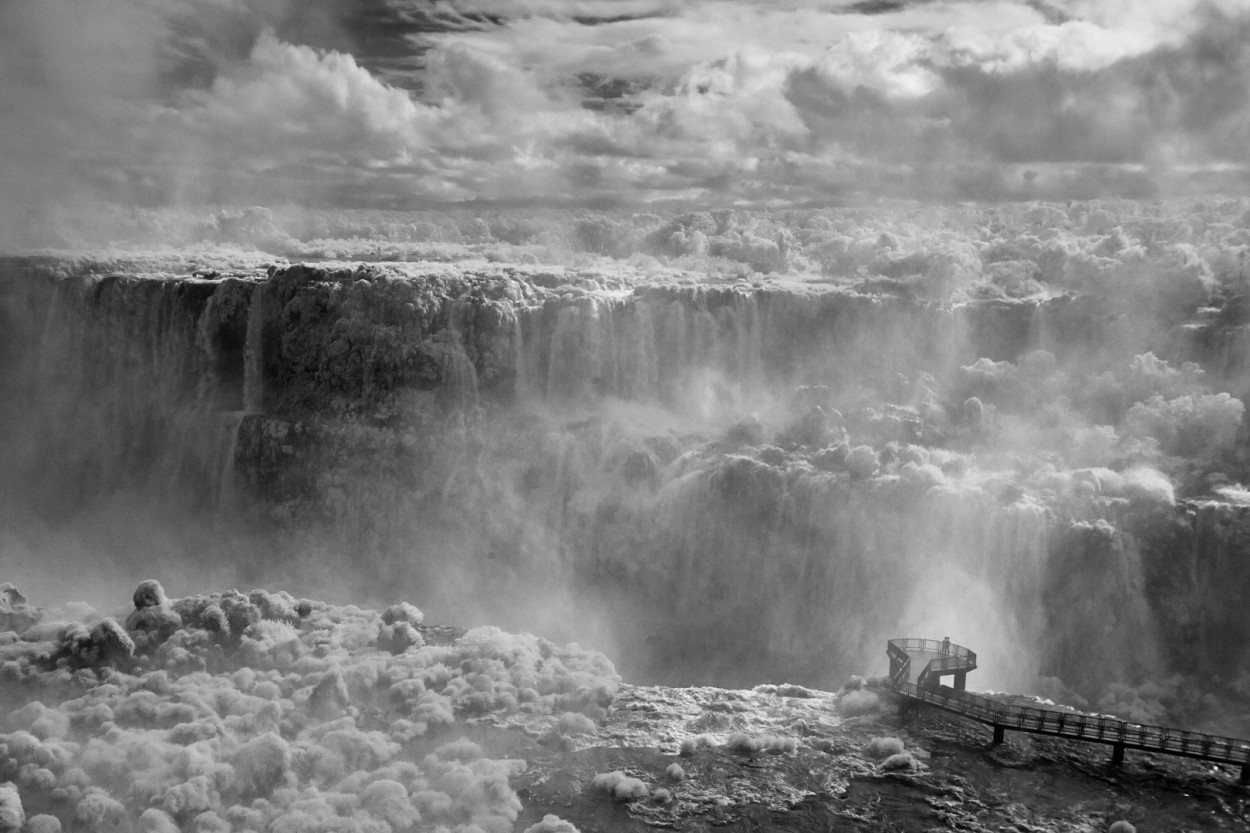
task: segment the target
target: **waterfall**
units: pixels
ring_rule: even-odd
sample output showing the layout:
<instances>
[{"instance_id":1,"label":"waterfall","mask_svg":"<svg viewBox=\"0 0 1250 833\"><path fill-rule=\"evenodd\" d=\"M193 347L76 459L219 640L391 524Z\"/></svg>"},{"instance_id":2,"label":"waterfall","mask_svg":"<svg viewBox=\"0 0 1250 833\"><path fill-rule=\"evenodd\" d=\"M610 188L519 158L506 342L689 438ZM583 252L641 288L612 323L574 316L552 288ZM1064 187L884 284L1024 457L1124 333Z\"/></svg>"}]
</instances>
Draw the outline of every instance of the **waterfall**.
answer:
<instances>
[{"instance_id":1,"label":"waterfall","mask_svg":"<svg viewBox=\"0 0 1250 833\"><path fill-rule=\"evenodd\" d=\"M1239 515L1202 508L1192 518L1166 504L1004 482L1030 472L982 472L901 429L930 407L940 442L971 443L940 402L958 368L984 356L1010 362L1039 345L1065 343L1090 320L1077 306L971 301L951 307L914 299L750 286L650 285L627 292L529 286L511 277L422 274L402 280L292 266L267 278L182 281L124 276L30 277L44 324L23 349L33 369L6 375L29 407L5 417L22 450L9 451L28 499L56 518L107 497L140 498L228 523L244 517L263 525L288 552L246 556L251 571L313 552L352 593L418 593L449 617L479 615L525 628L541 597L545 627L576 629L597 618L620 644L622 665L654 679L743 683L782 678L832 685L849 670L872 670L884 637L912 631L975 646L986 662L981 684L1023 688L1041 676L1094 686L1141 673L1145 664L1227 669L1244 657L1240 605L1246 523ZM853 477L835 445L845 435L881 454L879 472ZM816 408L847 408L809 433L790 430ZM734 435L728 428L754 411L757 426Z\"/></svg>"},{"instance_id":2,"label":"waterfall","mask_svg":"<svg viewBox=\"0 0 1250 833\"><path fill-rule=\"evenodd\" d=\"M214 507L219 517L228 517L237 512L236 468L235 463L238 451L240 433L243 422L249 414L245 411L234 411L221 414L220 426L213 455L216 465L216 484Z\"/></svg>"},{"instance_id":3,"label":"waterfall","mask_svg":"<svg viewBox=\"0 0 1250 833\"><path fill-rule=\"evenodd\" d=\"M248 307L244 354L244 374L242 400L243 412L248 413L261 413L264 409L264 325L265 307L264 303L265 289L263 283L258 283L251 293Z\"/></svg>"},{"instance_id":4,"label":"waterfall","mask_svg":"<svg viewBox=\"0 0 1250 833\"><path fill-rule=\"evenodd\" d=\"M475 308L461 299L451 302L448 324L444 341L444 352L441 369L442 388L452 405L458 409L474 408L478 402L479 390L477 370L473 362L466 353L466 339L472 340L472 318Z\"/></svg>"}]
</instances>

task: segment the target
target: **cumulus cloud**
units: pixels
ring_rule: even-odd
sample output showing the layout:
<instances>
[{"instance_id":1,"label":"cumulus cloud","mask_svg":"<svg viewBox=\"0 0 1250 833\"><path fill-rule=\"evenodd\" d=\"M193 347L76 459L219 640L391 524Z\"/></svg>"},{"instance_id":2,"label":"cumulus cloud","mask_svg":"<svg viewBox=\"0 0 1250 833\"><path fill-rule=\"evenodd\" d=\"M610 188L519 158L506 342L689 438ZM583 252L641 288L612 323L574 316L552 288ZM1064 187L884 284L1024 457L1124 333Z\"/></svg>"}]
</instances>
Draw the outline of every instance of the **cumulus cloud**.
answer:
<instances>
[{"instance_id":1,"label":"cumulus cloud","mask_svg":"<svg viewBox=\"0 0 1250 833\"><path fill-rule=\"evenodd\" d=\"M191 97L198 126L203 125L225 137L235 137L253 144L243 150L259 153L265 146L298 143L303 150L349 154L360 162L410 161L410 152L419 146L420 139L430 126L430 115L404 92L382 85L350 56L340 53L321 54L309 47L284 44L267 32L256 42L249 61L237 75L218 78L206 93Z\"/></svg>"},{"instance_id":2,"label":"cumulus cloud","mask_svg":"<svg viewBox=\"0 0 1250 833\"><path fill-rule=\"evenodd\" d=\"M5 107L3 184L24 203L91 193L128 201L308 199L393 205L469 200L822 199L865 192L927 197L1089 196L1100 192L1143 193L1191 185L1196 171L1222 170L1244 185L1250 134L1250 17L1232 0L1126 6L1117 0L908 5L869 15L844 2L809 3L525 0L373 5L244 0L229 3L112 1L84 8L63 0L0 9L0 103Z\"/></svg>"}]
</instances>

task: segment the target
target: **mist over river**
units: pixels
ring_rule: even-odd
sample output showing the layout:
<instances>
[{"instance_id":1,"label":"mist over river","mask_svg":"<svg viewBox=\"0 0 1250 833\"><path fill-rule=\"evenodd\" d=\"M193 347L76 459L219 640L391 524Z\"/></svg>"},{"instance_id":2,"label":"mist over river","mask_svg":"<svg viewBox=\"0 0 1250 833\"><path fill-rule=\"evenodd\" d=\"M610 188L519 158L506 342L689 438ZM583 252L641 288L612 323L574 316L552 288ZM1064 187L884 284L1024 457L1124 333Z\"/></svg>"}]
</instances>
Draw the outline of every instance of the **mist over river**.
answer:
<instances>
[{"instance_id":1,"label":"mist over river","mask_svg":"<svg viewBox=\"0 0 1250 833\"><path fill-rule=\"evenodd\" d=\"M377 606L412 598L439 621L522 628L603 648L631 680L742 685L776 680L823 686L880 665L884 638L901 633L948 635L981 655L980 686L1075 698L1159 718L1170 707L1219 721L1230 715L1202 712L1199 692L1240 692L1246 655L1245 470L1244 203L1143 209L1131 203L955 210L925 209L600 216L551 215L540 231L566 234L565 266L540 248L509 264L500 249L408 243L407 253L338 251L339 263L264 266L264 257L219 249L197 255L8 257L3 263L4 389L6 555L21 587L97 600L158 571L170 588L253 584ZM722 260L703 272L654 259L695 235ZM271 212L251 213L270 249L294 257L307 250ZM770 245L776 271L725 270L735 256L759 260Z\"/></svg>"},{"instance_id":2,"label":"mist over river","mask_svg":"<svg viewBox=\"0 0 1250 833\"><path fill-rule=\"evenodd\" d=\"M1250 6L1243 0L437 0L0 0L0 833L756 833L1247 831L1250 827Z\"/></svg>"}]
</instances>

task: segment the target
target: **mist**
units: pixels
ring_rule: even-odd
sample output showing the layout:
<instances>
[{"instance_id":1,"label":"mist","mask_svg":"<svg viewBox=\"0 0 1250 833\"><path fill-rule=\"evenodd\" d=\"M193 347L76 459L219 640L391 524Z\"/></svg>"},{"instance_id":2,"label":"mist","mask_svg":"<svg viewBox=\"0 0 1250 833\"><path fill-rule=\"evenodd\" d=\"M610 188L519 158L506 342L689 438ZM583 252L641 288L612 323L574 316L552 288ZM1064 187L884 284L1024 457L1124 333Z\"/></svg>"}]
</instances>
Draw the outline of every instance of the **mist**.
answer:
<instances>
[{"instance_id":1,"label":"mist","mask_svg":"<svg viewBox=\"0 0 1250 833\"><path fill-rule=\"evenodd\" d=\"M1207 592L1223 567L1182 581L1176 539L1203 535L1185 514L1244 478L1240 351L1235 330L1209 312L1245 280L1237 252L1244 201L1003 206L652 213L568 211L399 213L297 209L115 211L93 218L112 245L149 252L138 259L12 259L6 310L15 336L5 383L26 398L7 418L11 466L33 484L5 496L14 523L7 545L26 587L53 586L42 564L90 562L104 578L83 598L103 605L159 564L171 593L235 584L380 607L407 599L447 622L500 625L600 646L634 679L747 685L774 679L823 686L880 661L882 634L936 628L981 652L985 687L1047 691L1060 684L1095 702L1111 684L1132 683L1151 662L1218 664L1232 655L1222 640L1198 650L1165 635L1181 621L1201 641L1224 625L1164 599ZM306 258L339 259L319 268L284 264ZM195 281L143 277L196 271Z\"/></svg>"},{"instance_id":2,"label":"mist","mask_svg":"<svg viewBox=\"0 0 1250 833\"><path fill-rule=\"evenodd\" d=\"M1034 695L1139 720L1246 734L1246 506L1250 504L1246 301L1250 244L1250 17L1241 2L912 4L717 2L286 2L282 0L48 0L0 5L0 666L9 767L0 771L0 820L22 830L90 829L124 819L140 830L303 830L336 813L374 830L410 830L420 821L484 832L568 833L565 821L524 817L509 751L451 738L469 725L518 727L566 752L602 724L626 683L830 693L839 720L882 709L878 673L891 636L947 637L979 654L974 688ZM109 773L125 756L149 762L130 793ZM619 772L594 788L651 793ZM795 745L772 737L756 746L789 755Z\"/></svg>"},{"instance_id":3,"label":"mist","mask_svg":"<svg viewBox=\"0 0 1250 833\"><path fill-rule=\"evenodd\" d=\"M45 0L0 4L0 656L0 831L254 831L455 829L459 833L577 833L616 813L671 826L724 809L724 760L768 774L758 807L794 807L795 796L765 795L788 766L850 803L852 778L887 787L886 762L847 761L847 745L897 749L912 779L946 766L899 739L857 737L894 716L884 645L893 636L948 638L979 657L969 686L1140 722L1247 736L1250 461L1247 288L1250 277L1250 16L1242 2L891 3L716 1ZM646 756L609 764L626 747Z\"/></svg>"}]
</instances>

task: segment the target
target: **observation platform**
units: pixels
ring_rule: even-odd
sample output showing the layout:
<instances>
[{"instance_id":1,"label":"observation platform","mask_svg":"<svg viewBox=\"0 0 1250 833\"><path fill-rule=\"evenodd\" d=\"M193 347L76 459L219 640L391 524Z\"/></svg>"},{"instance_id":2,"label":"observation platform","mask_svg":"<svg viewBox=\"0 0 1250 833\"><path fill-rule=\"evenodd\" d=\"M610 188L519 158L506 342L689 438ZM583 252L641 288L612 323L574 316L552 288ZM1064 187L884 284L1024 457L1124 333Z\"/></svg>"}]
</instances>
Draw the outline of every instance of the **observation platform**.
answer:
<instances>
[{"instance_id":1,"label":"observation platform","mask_svg":"<svg viewBox=\"0 0 1250 833\"><path fill-rule=\"evenodd\" d=\"M992 726L994 743L1003 743L1006 729L1113 745L1112 764L1122 763L1126 749L1148 751L1240 766L1240 784L1250 784L1250 740L1204 734L1171 728L1134 723L1110 717L1097 717L1062 710L1011 705L965 691L966 675L977 667L975 653L948 640L898 638L888 640L887 653L890 659L890 677L893 690L910 701L923 703ZM954 686L943 685L941 678L953 675Z\"/></svg>"}]
</instances>

